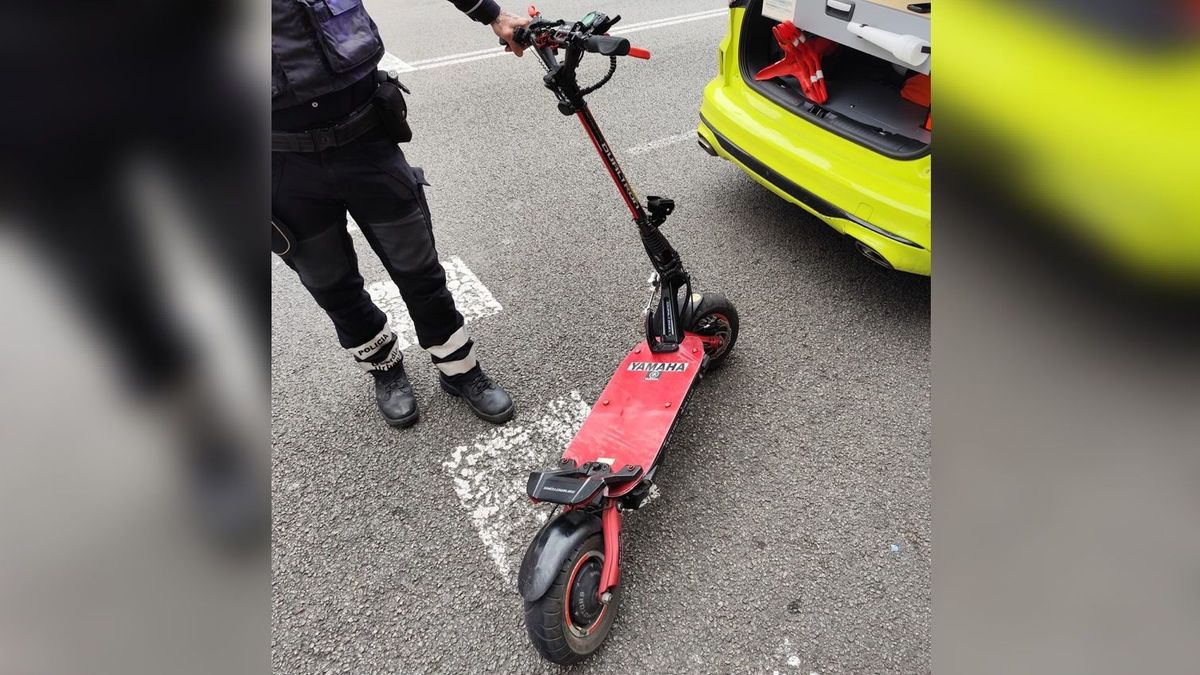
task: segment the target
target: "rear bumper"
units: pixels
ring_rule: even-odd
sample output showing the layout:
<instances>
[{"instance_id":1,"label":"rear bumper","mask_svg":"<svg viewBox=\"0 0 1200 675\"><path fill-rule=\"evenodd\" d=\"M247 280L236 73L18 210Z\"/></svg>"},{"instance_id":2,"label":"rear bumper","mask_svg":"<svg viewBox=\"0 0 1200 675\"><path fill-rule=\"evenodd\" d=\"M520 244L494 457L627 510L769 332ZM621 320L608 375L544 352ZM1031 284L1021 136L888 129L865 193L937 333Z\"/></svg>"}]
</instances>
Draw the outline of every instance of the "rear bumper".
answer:
<instances>
[{"instance_id":1,"label":"rear bumper","mask_svg":"<svg viewBox=\"0 0 1200 675\"><path fill-rule=\"evenodd\" d=\"M832 218L845 220L905 246L925 250L924 246L897 234L891 233L856 216L824 199L780 174L735 145L714 128L702 115L701 124L708 129L716 144L711 143L701 133L701 145L714 156L720 156L733 160L745 170L753 174L773 188L784 193L789 200L803 206L816 215L827 219Z\"/></svg>"}]
</instances>

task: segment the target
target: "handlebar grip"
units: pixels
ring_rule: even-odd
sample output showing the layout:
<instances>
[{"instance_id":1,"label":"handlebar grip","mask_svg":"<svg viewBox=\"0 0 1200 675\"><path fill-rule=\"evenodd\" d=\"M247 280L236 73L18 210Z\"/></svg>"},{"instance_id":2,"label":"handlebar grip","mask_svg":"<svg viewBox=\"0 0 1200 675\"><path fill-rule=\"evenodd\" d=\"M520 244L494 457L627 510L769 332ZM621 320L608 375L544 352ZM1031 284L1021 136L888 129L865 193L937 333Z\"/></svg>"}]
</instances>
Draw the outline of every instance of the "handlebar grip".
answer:
<instances>
[{"instance_id":1,"label":"handlebar grip","mask_svg":"<svg viewBox=\"0 0 1200 675\"><path fill-rule=\"evenodd\" d=\"M522 46L523 47L527 47L531 45L533 41L533 37L530 31L525 26L520 26L513 30L513 41ZM501 38L501 44L507 44Z\"/></svg>"},{"instance_id":2,"label":"handlebar grip","mask_svg":"<svg viewBox=\"0 0 1200 675\"><path fill-rule=\"evenodd\" d=\"M587 37L584 44L585 51L593 53L597 53L608 56L624 56L629 54L631 47L628 39L620 37L600 35L593 35Z\"/></svg>"}]
</instances>

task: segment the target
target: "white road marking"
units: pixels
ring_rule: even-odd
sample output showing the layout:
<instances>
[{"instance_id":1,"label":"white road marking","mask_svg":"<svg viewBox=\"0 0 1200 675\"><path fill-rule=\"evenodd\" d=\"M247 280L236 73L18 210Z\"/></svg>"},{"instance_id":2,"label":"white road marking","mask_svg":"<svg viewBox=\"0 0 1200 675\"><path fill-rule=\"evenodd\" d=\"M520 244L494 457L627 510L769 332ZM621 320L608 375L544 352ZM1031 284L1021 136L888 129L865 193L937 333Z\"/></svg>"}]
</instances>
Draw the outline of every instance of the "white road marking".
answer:
<instances>
[{"instance_id":1,"label":"white road marking","mask_svg":"<svg viewBox=\"0 0 1200 675\"><path fill-rule=\"evenodd\" d=\"M728 17L728 10L724 8L684 15L616 28L616 34L621 35L639 32L646 30L677 25L706 19Z\"/></svg>"},{"instance_id":2,"label":"white road marking","mask_svg":"<svg viewBox=\"0 0 1200 675\"><path fill-rule=\"evenodd\" d=\"M457 308L467 323L498 313L504 308L459 257L455 256L441 263L446 270L447 286L454 297ZM388 316L401 349L406 349L418 343L413 323L396 285L391 280L369 284L367 290L373 300Z\"/></svg>"},{"instance_id":3,"label":"white road marking","mask_svg":"<svg viewBox=\"0 0 1200 675\"><path fill-rule=\"evenodd\" d=\"M488 49L485 53L469 56L457 55L451 60L442 60L432 63L414 66L413 70L427 70L440 67L456 65L471 62L493 58L506 54L502 48Z\"/></svg>"},{"instance_id":4,"label":"white road marking","mask_svg":"<svg viewBox=\"0 0 1200 675\"><path fill-rule=\"evenodd\" d=\"M346 217L347 223L347 231L351 233L360 232L362 231L354 219L348 213Z\"/></svg>"},{"instance_id":5,"label":"white road marking","mask_svg":"<svg viewBox=\"0 0 1200 675\"><path fill-rule=\"evenodd\" d=\"M802 664L801 658L795 651L788 638L784 637L782 649L777 651L776 653L782 652L788 667L794 669L799 668ZM781 671L777 669L772 669L772 675L782 675ZM815 672L810 675L817 675Z\"/></svg>"},{"instance_id":6,"label":"white road marking","mask_svg":"<svg viewBox=\"0 0 1200 675\"><path fill-rule=\"evenodd\" d=\"M407 63L395 58L395 61L406 66L409 70L403 72L425 70L493 58L507 54L502 46L486 49L419 60ZM625 35L655 28L666 27L696 21L727 16L728 10L722 8L665 18L624 26L618 25L613 31L619 35Z\"/></svg>"},{"instance_id":7,"label":"white road marking","mask_svg":"<svg viewBox=\"0 0 1200 675\"><path fill-rule=\"evenodd\" d=\"M443 466L453 481L455 491L477 530L487 552L506 581L513 583L525 549L540 525L548 518L550 508L531 504L526 495L528 472L553 466L590 411L590 407L576 390L568 394L548 403L532 421L523 424L515 421L481 435L468 445L456 447Z\"/></svg>"},{"instance_id":8,"label":"white road marking","mask_svg":"<svg viewBox=\"0 0 1200 675\"><path fill-rule=\"evenodd\" d=\"M624 152L631 156L636 156L648 153L661 148L689 141L696 141L697 135L693 129L687 132L659 139L640 145L629 148Z\"/></svg>"},{"instance_id":9,"label":"white road marking","mask_svg":"<svg viewBox=\"0 0 1200 675\"><path fill-rule=\"evenodd\" d=\"M378 64L378 70L389 71L395 71L400 73L411 72L416 69L411 65L402 60L390 52L386 52Z\"/></svg>"}]
</instances>

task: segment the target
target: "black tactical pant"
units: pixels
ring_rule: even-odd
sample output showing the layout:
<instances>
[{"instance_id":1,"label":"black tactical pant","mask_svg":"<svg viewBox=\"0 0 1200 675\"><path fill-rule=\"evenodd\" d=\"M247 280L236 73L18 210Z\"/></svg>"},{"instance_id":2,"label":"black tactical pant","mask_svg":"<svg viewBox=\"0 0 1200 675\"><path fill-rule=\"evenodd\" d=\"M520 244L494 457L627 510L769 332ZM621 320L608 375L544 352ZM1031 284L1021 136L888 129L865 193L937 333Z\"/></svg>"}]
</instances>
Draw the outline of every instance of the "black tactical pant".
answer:
<instances>
[{"instance_id":1,"label":"black tactical pant","mask_svg":"<svg viewBox=\"0 0 1200 675\"><path fill-rule=\"evenodd\" d=\"M398 146L373 134L348 145L316 153L272 152L272 217L290 230L291 249L284 259L333 322L341 345L350 351L373 340L387 324L386 316L372 301L364 286L344 214L348 211L397 286L413 320L420 346L433 352L435 362L472 360L469 341L464 345L463 320L446 285L445 271L439 262L423 187L426 183L421 169L410 166ZM439 352L438 347L445 345L450 348Z\"/></svg>"}]
</instances>

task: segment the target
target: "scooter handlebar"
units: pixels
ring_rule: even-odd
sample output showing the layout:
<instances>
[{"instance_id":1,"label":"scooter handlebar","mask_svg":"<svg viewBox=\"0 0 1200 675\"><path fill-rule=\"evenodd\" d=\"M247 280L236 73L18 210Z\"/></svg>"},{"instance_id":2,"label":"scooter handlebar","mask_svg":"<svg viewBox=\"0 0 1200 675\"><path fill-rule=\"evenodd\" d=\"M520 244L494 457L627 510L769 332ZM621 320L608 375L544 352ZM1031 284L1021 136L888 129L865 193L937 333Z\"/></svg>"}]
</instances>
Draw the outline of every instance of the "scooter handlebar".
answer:
<instances>
[{"instance_id":1,"label":"scooter handlebar","mask_svg":"<svg viewBox=\"0 0 1200 675\"><path fill-rule=\"evenodd\" d=\"M556 48L567 41L573 36L576 40L575 44L581 46L584 51L609 56L630 56L641 59L650 59L650 51L632 46L627 38L617 36L574 33L560 30L546 47ZM526 27L519 27L514 30L513 42L525 47L545 43L536 41L537 34L547 33L553 35L552 31L556 30L564 22L546 23L533 29ZM508 44L501 40L501 45Z\"/></svg>"}]
</instances>

